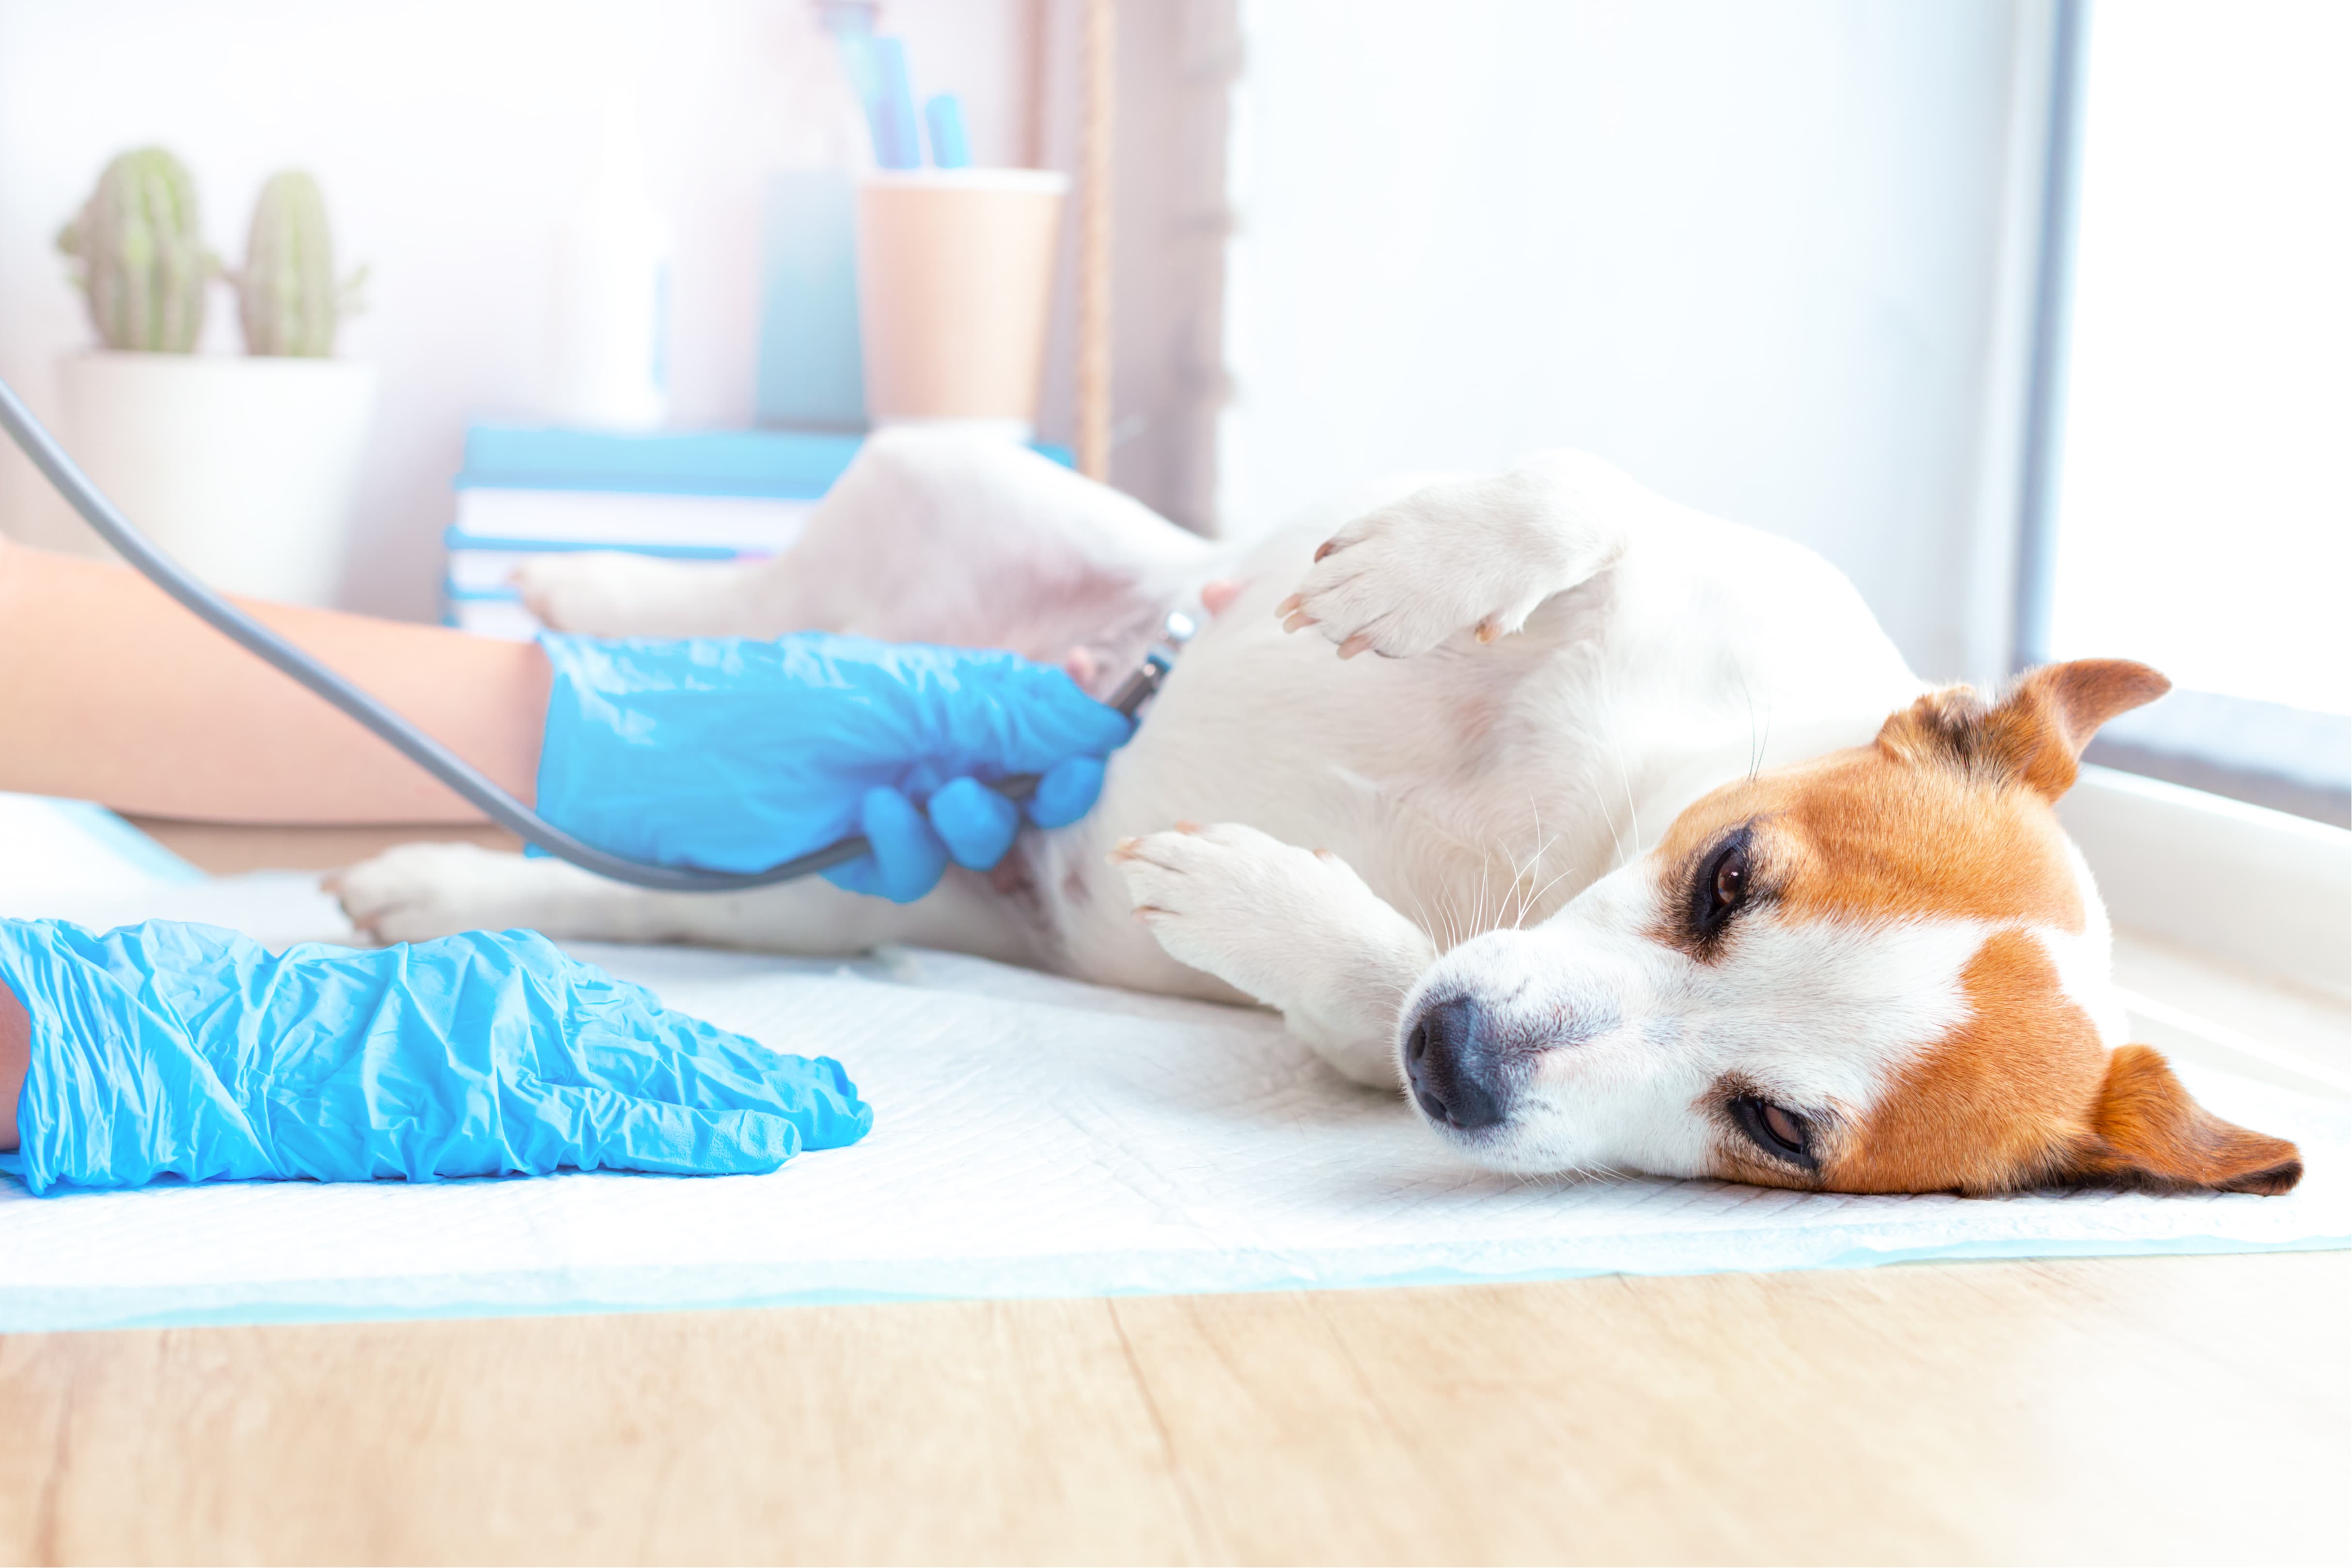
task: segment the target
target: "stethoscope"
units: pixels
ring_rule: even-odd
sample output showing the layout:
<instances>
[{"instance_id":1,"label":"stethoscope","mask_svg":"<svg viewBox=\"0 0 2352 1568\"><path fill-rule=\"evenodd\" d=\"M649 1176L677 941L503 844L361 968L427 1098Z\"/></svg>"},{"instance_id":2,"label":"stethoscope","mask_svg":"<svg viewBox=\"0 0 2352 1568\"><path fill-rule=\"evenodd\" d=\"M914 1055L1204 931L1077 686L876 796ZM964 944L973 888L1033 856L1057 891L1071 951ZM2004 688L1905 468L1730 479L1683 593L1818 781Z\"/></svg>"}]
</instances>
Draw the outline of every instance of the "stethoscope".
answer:
<instances>
[{"instance_id":1,"label":"stethoscope","mask_svg":"<svg viewBox=\"0 0 2352 1568\"><path fill-rule=\"evenodd\" d=\"M549 853L603 877L654 889L687 892L721 892L757 888L802 878L857 858L871 849L864 836L853 836L760 872L727 873L658 865L607 853L548 823L473 766L376 699L226 602L146 538L90 481L5 382L0 380L0 425L87 522L145 577L215 629L348 714L507 829ZM1162 683L1194 624L1181 613L1169 616L1160 639L1108 701L1131 720ZM1017 804L1034 793L1039 775L1020 774L992 782L991 787Z\"/></svg>"}]
</instances>

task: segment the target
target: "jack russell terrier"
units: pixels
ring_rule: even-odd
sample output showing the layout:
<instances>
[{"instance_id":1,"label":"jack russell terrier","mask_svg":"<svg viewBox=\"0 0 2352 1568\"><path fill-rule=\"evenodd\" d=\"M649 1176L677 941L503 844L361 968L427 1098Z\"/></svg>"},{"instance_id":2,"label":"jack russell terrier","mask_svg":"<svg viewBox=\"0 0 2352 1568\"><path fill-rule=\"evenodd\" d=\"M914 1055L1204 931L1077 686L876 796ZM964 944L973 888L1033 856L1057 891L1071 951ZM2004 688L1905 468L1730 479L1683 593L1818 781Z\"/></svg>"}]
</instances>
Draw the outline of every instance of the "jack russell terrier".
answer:
<instances>
[{"instance_id":1,"label":"jack russell terrier","mask_svg":"<svg viewBox=\"0 0 2352 1568\"><path fill-rule=\"evenodd\" d=\"M928 434L877 436L776 562L711 568L621 556L553 557L525 574L524 597L551 626L598 636L768 636L814 627L896 640L1003 647L1068 666L1097 689L1134 661L1171 606L1200 595L1216 614L1177 666L1084 822L1025 837L992 875L960 873L904 908L806 880L741 895L659 895L601 880L564 864L441 844L404 847L344 873L340 893L354 922L385 941L522 925L572 939L687 942L824 954L898 942L953 949L1118 986L1271 1006L1339 1072L1395 1090L1440 1138L1476 1163L1515 1172L1635 1172L1847 1192L2002 1191L2062 1184L2284 1193L2302 1173L2295 1146L2220 1121L2192 1100L2154 1049L2126 1042L2100 896L2053 811L2098 725L2168 689L2144 665L2092 659L2034 669L1997 698L1916 679L1843 576L1799 545L1673 506L1592 457L1559 453L1496 477L1401 479L1268 540L1242 559L1027 451Z\"/></svg>"}]
</instances>

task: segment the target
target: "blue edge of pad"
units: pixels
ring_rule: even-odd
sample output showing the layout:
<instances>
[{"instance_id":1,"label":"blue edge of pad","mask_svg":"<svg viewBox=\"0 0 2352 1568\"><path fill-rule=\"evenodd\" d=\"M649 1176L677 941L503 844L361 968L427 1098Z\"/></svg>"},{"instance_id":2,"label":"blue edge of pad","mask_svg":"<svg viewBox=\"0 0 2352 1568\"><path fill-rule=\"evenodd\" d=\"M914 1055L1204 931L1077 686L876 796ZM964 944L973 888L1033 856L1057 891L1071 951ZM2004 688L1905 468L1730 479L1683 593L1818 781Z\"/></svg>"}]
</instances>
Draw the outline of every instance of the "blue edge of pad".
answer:
<instances>
[{"instance_id":1,"label":"blue edge of pad","mask_svg":"<svg viewBox=\"0 0 2352 1568\"><path fill-rule=\"evenodd\" d=\"M207 875L112 811L93 802L58 797L43 797L64 817L96 838L133 869L161 881L183 884L208 881Z\"/></svg>"},{"instance_id":2,"label":"blue edge of pad","mask_svg":"<svg viewBox=\"0 0 2352 1568\"><path fill-rule=\"evenodd\" d=\"M837 1282L762 1287L754 1280L729 1280L725 1266L535 1271L503 1275L164 1287L0 1289L0 1333L704 1310L987 1299L1051 1299L1530 1283L1604 1276L1789 1272L1918 1262L2326 1251L2352 1247L2352 1237L2314 1237L2273 1244L2213 1237L2179 1237L2153 1241L2009 1239L1920 1248L1852 1247L1822 1258L1775 1264L1676 1268L1572 1265L1499 1273L1444 1267L1383 1270L1373 1255L1366 1270L1338 1279L1300 1268L1278 1256L1240 1253L1215 1259L1195 1282L1173 1289L1118 1278L1150 1261L1199 1266L1202 1254L1088 1256L924 1265L935 1279L925 1289L888 1289L872 1278L905 1272L902 1264L835 1265Z\"/></svg>"}]
</instances>

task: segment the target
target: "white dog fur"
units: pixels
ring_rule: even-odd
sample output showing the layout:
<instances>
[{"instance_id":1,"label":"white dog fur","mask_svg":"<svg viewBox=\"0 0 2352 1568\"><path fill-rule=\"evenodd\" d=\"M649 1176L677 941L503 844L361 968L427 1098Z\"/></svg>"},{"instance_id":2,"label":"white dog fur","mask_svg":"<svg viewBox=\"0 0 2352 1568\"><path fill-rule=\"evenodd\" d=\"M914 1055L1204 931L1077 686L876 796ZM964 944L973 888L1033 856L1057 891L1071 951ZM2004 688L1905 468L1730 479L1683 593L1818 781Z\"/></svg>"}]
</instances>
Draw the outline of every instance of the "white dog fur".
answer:
<instances>
[{"instance_id":1,"label":"white dog fur","mask_svg":"<svg viewBox=\"0 0 2352 1568\"><path fill-rule=\"evenodd\" d=\"M564 865L451 846L411 846L352 869L339 885L353 920L386 941L518 925L578 939L694 942L800 952L851 952L887 941L949 947L1130 988L1266 1004L1343 1074L1393 1088L1407 1002L1475 987L1501 1005L1585 1021L1575 1061L1537 1085L1510 1129L1469 1152L1514 1167L1706 1170L1715 1127L1693 1101L1707 1075L1734 1068L1811 1104L1865 1100L1903 1058L1951 1026L1961 972L1984 933L1928 921L1895 931L1777 931L1703 985L1688 962L1641 938L1664 885L1645 850L1687 805L1727 781L1869 741L1923 690L1848 582L1798 545L1671 505L1591 456L1553 454L1499 476L1403 479L1303 521L1238 558L1031 454L933 436L877 436L814 516L803 542L774 563L711 569L614 556L555 558L528 573L526 597L552 626L602 635L776 634L810 627L1079 658L1108 687L1130 665L1164 613L1213 578L1238 577L1242 590L1187 650L1132 742L1114 758L1098 809L1071 828L1024 836L1010 875L952 874L931 897L901 908L811 880L739 896L658 896L600 880Z\"/></svg>"}]
</instances>

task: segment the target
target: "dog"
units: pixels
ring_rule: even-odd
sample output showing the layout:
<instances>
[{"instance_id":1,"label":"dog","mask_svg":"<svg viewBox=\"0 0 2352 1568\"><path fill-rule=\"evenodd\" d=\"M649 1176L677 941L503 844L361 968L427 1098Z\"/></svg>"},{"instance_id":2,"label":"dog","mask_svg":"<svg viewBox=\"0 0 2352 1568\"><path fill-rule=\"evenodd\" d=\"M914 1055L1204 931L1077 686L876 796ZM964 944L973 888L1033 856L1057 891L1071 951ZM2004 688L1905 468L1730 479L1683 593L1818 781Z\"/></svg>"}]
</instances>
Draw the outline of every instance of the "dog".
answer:
<instances>
[{"instance_id":1,"label":"dog","mask_svg":"<svg viewBox=\"0 0 2352 1568\"><path fill-rule=\"evenodd\" d=\"M2063 1184L2280 1194L2301 1177L2295 1146L2225 1123L2197 1105L2154 1049L2132 1043L2109 974L2110 926L2090 874L2053 814L2098 725L2168 689L2155 670L2116 659L2039 668L1997 696L1919 681L1842 574L1799 545L1670 504L1594 457L1555 453L1498 476L1413 476L1359 492L1237 556L1032 453L932 433L872 438L784 556L719 568L606 555L554 559L528 570L524 596L549 625L597 636L772 635L807 628L1011 650L1066 665L1097 693L1130 666L1171 606L1201 595L1216 613L1175 668L1085 822L1025 837L994 874L959 873L903 908L808 880L739 895L660 895L603 881L563 864L440 844L404 847L344 873L339 891L354 923L385 941L517 925L578 939L689 942L824 954L894 942L953 949L1118 986L1271 1006L1340 1074L1394 1091L1437 1136L1475 1163L1520 1173L1633 1172L1813 1190L1990 1194Z\"/></svg>"}]
</instances>

